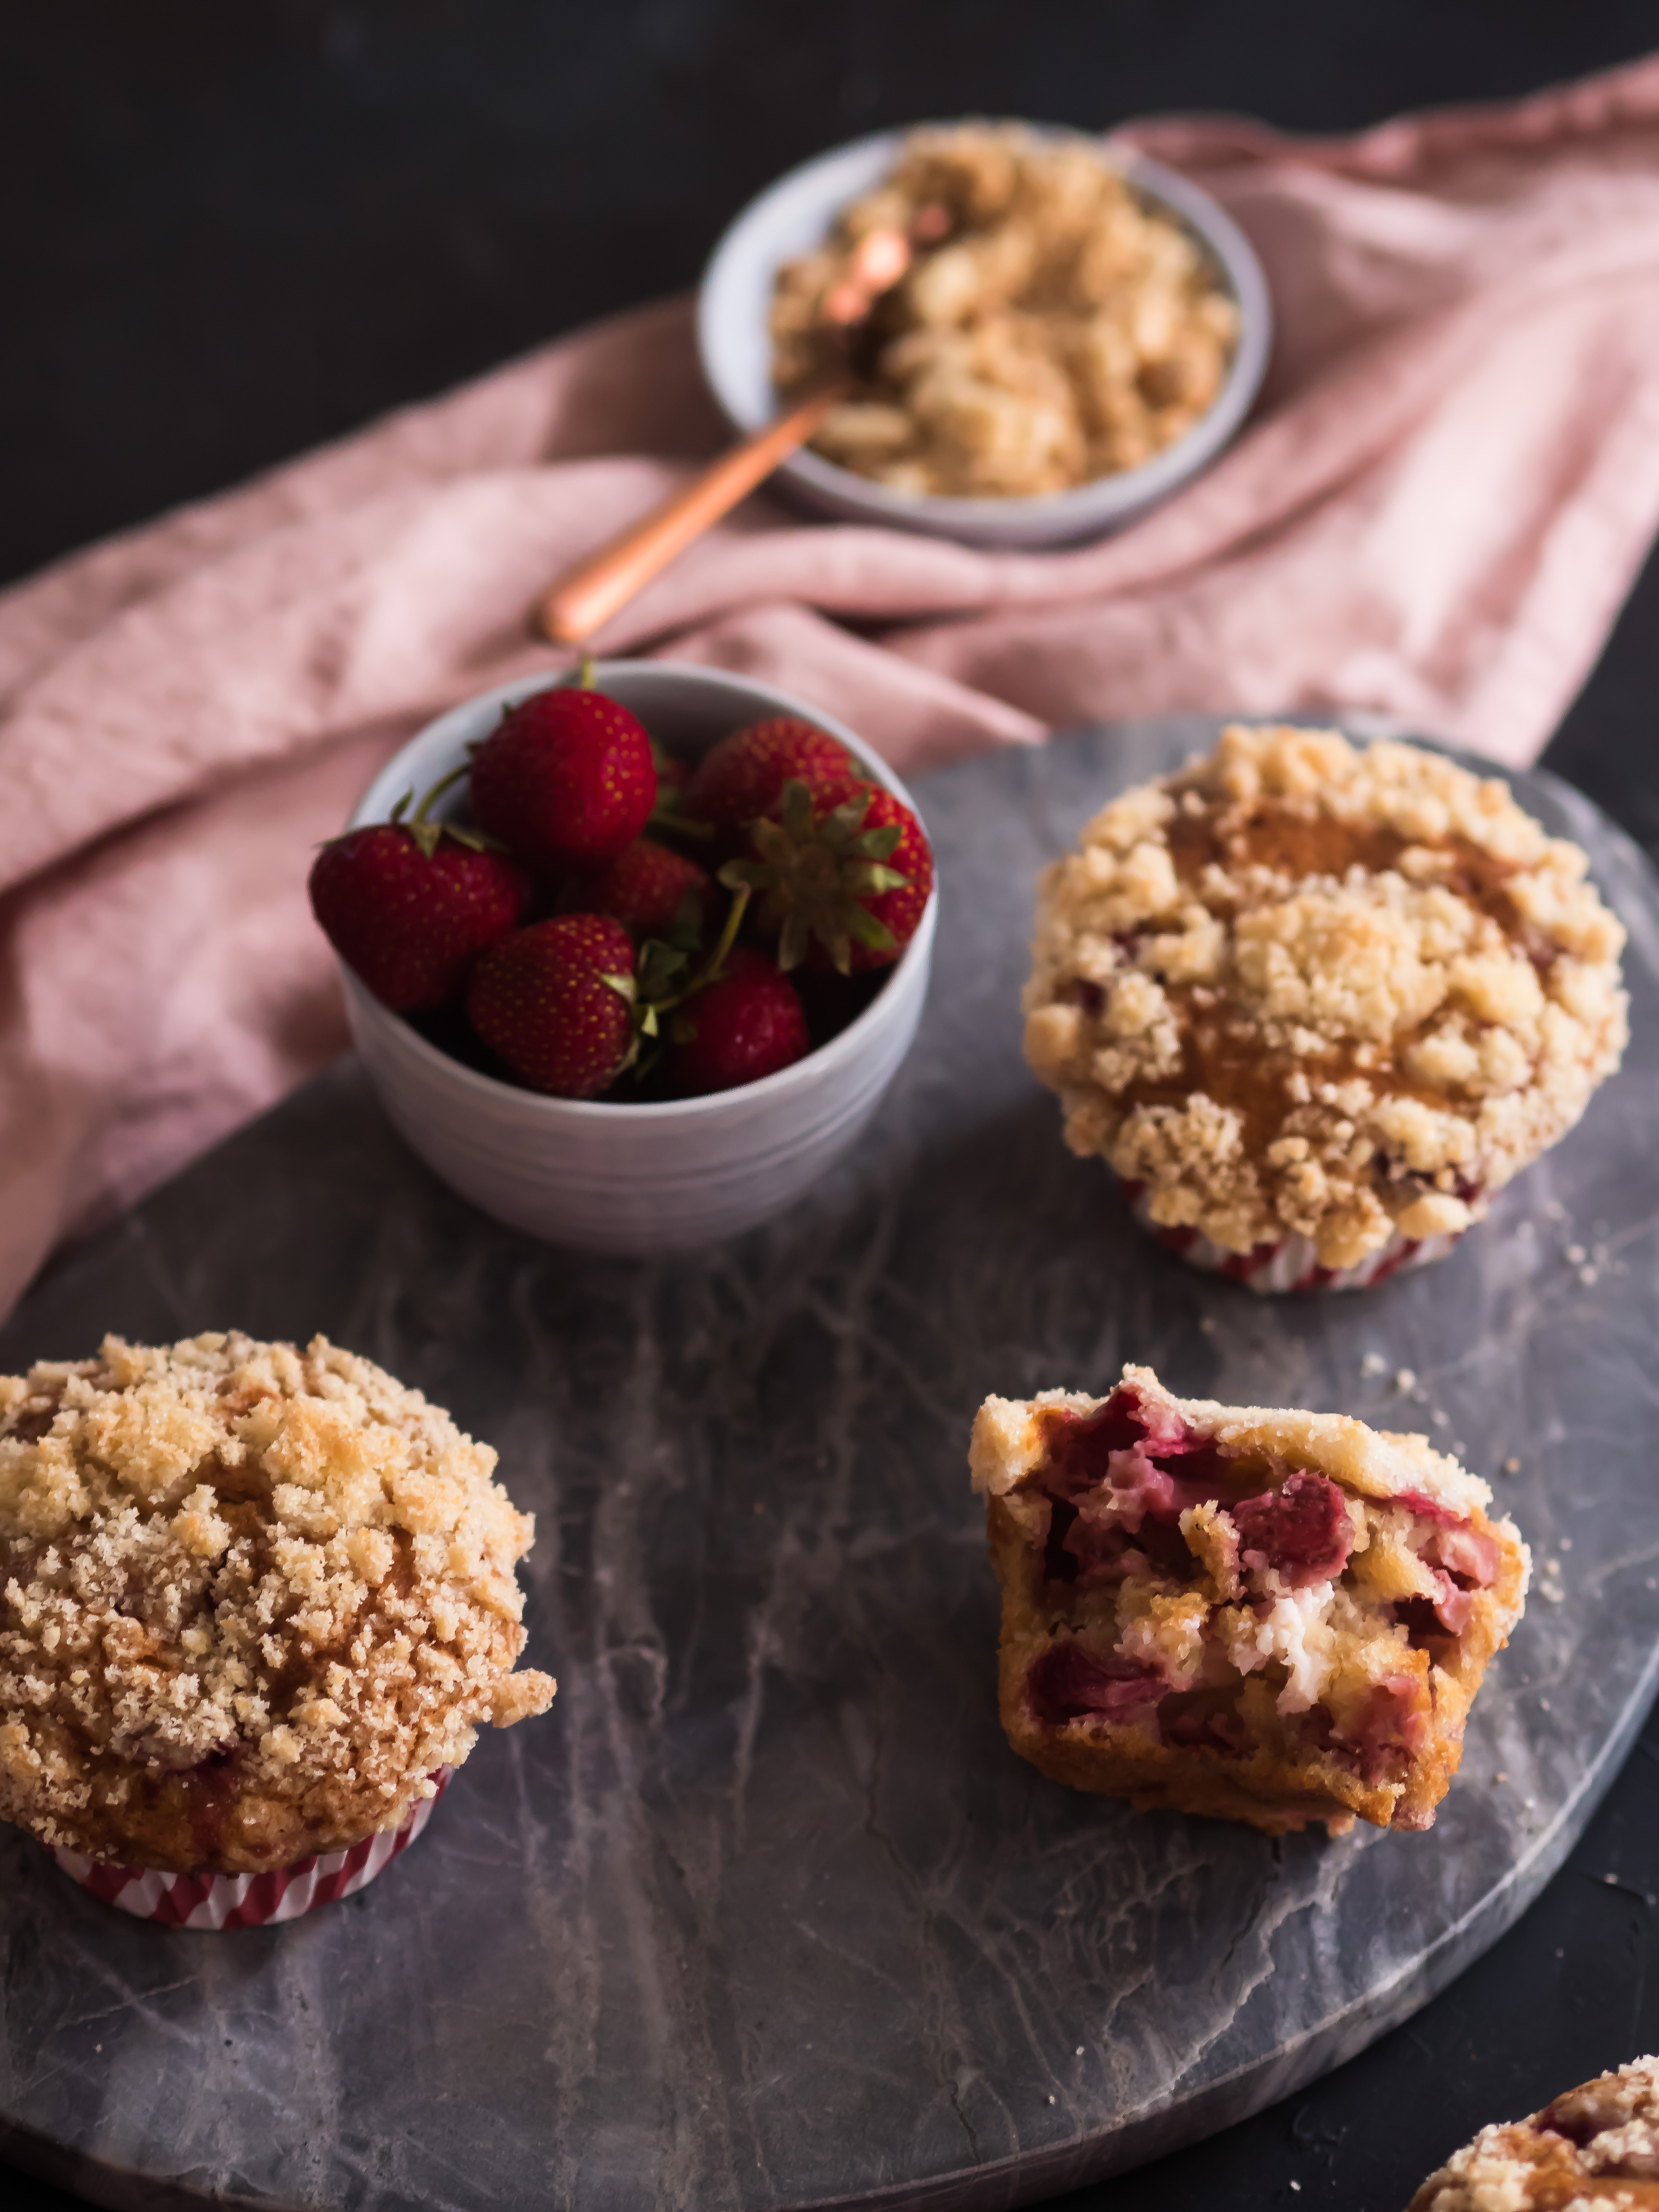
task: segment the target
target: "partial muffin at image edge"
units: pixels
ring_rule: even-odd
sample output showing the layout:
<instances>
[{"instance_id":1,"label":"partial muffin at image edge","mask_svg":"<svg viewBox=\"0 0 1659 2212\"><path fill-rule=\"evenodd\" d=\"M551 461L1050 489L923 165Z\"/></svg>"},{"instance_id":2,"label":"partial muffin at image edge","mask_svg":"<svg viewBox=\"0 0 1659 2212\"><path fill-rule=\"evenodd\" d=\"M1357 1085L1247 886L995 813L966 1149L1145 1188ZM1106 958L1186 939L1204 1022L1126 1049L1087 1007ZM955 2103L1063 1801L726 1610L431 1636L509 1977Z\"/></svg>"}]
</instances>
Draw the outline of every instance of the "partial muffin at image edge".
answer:
<instances>
[{"instance_id":1,"label":"partial muffin at image edge","mask_svg":"<svg viewBox=\"0 0 1659 2212\"><path fill-rule=\"evenodd\" d=\"M1426 1829L1460 1763L1465 1721L1489 1662L1522 1615L1530 1558L1511 1521L1488 1516L1489 1488L1420 1436L1380 1433L1352 1417L1176 1399L1149 1368L1130 1365L1106 1398L1050 1389L1027 1401L988 1397L975 1418L969 1455L974 1488L987 1499L988 1543L1004 1596L999 1671L1000 1718L1012 1748L1055 1781L1157 1808L1239 1820L1275 1834L1320 1823L1340 1834L1358 1817L1382 1827Z\"/></svg>"},{"instance_id":2,"label":"partial muffin at image edge","mask_svg":"<svg viewBox=\"0 0 1659 2212\"><path fill-rule=\"evenodd\" d=\"M1143 1222L1187 1257L1266 1289L1357 1286L1450 1248L1512 1177L1571 1128L1620 1058L1628 1032L1619 960L1625 933L1589 880L1584 854L1526 815L1501 779L1480 777L1427 749L1390 740L1358 749L1337 732L1233 725L1208 758L1110 801L1040 880L1032 973L1024 994L1026 1060L1063 1103L1066 1143L1115 1170Z\"/></svg>"},{"instance_id":3,"label":"partial muffin at image edge","mask_svg":"<svg viewBox=\"0 0 1659 2212\"><path fill-rule=\"evenodd\" d=\"M1659 2206L1659 2057L1642 2057L1563 2094L1522 2121L1486 2126L1418 2188L1407 2212L1555 2212L1591 2205L1624 2208L1626 2212Z\"/></svg>"},{"instance_id":4,"label":"partial muffin at image edge","mask_svg":"<svg viewBox=\"0 0 1659 2212\"><path fill-rule=\"evenodd\" d=\"M472 1747L481 1723L504 1727L547 1710L556 1686L545 1674L514 1670L526 1640L515 1565L533 1541L533 1526L492 1480L496 1455L381 1369L319 1338L304 1349L215 1333L155 1349L108 1337L94 1359L44 1363L0 1384L0 1813L50 1847L114 1866L227 1875L264 1873L398 1831Z\"/></svg>"}]
</instances>

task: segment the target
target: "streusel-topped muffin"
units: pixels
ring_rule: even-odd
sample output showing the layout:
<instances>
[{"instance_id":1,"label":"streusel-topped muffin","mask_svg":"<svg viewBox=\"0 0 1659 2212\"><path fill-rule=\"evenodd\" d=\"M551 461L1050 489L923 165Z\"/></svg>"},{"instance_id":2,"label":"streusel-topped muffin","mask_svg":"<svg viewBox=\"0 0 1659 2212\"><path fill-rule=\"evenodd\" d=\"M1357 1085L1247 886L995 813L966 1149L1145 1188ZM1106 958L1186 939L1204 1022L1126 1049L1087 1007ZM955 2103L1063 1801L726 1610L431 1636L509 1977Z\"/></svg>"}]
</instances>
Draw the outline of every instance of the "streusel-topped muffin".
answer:
<instances>
[{"instance_id":1,"label":"streusel-topped muffin","mask_svg":"<svg viewBox=\"0 0 1659 2212\"><path fill-rule=\"evenodd\" d=\"M1175 1399L1147 1367L1129 1366L1105 1400L1053 1389L1027 1402L988 1398L975 1419L969 1451L974 1487L987 1498L989 1548L1003 1590L999 1703L1012 1747L1055 1780L1152 1806L1237 1819L1275 1833L1322 1821L1335 1833L1359 1817L1382 1827L1426 1829L1459 1765L1465 1719L1490 1660L1521 1616L1530 1561L1513 1523L1488 1516L1489 1489L1421 1437L1377 1432L1352 1417Z\"/></svg>"},{"instance_id":2,"label":"streusel-topped muffin","mask_svg":"<svg viewBox=\"0 0 1659 2212\"><path fill-rule=\"evenodd\" d=\"M1062 1099L1071 1148L1103 1156L1143 1197L1151 1225L1241 1256L1304 1237L1320 1270L1336 1274L1410 1244L1452 1238L1483 1214L1492 1194L1576 1123L1596 1085L1618 1066L1626 1036L1621 926L1598 896L1578 847L1548 836L1497 778L1480 778L1426 749L1390 741L1358 749L1336 732L1232 726L1209 759L1111 801L1085 829L1079 849L1044 871L1026 1009L1025 1051L1031 1067Z\"/></svg>"},{"instance_id":3,"label":"streusel-topped muffin","mask_svg":"<svg viewBox=\"0 0 1659 2212\"><path fill-rule=\"evenodd\" d=\"M496 1455L375 1365L317 1338L305 1349L214 1333L155 1350L108 1337L95 1359L41 1364L0 1386L0 1814L51 1845L119 1865L233 1874L281 1868L398 1827L439 1770L465 1759L483 1721L502 1727L547 1709L556 1686L544 1674L512 1671L525 1642L515 1563L533 1540L533 1524L491 1480Z\"/></svg>"},{"instance_id":4,"label":"streusel-topped muffin","mask_svg":"<svg viewBox=\"0 0 1659 2212\"><path fill-rule=\"evenodd\" d=\"M1626 2208L1626 2212L1659 2207L1659 2060L1650 2056L1565 2093L1522 2122L1486 2127L1415 2191L1408 2212L1565 2212L1568 2207Z\"/></svg>"}]
</instances>

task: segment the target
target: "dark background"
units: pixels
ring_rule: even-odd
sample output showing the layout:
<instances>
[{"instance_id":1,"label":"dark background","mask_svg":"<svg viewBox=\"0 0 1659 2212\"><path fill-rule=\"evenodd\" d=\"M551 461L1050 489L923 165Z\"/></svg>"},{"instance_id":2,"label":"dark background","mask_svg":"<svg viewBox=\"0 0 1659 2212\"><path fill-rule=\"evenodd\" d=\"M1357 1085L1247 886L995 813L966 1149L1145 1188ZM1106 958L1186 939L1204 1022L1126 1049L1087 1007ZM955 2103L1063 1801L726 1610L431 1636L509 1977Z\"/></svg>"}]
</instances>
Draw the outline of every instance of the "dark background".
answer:
<instances>
[{"instance_id":1,"label":"dark background","mask_svg":"<svg viewBox=\"0 0 1659 2212\"><path fill-rule=\"evenodd\" d=\"M724 222L782 168L850 135L927 116L991 111L1091 126L1174 107L1244 111L1297 131L1347 131L1413 106L1509 96L1631 58L1659 40L1659 11L1628 0L0 0L0 582L441 387L588 319L691 283ZM1525 1919L1450 1990L1361 2058L1249 2124L1070 2203L1076 2212L1326 2205L1388 2212L1482 2122L1528 2112L1566 2085L1659 2045L1659 1977L1648 1987L1659 1869L1659 1724L1652 1723L1577 1852ZM1659 681L1659 562L1650 562L1596 671L1545 757L1659 853L1659 774L1650 735ZM0 2171L0 2196L18 2212L67 2207L71 2200Z\"/></svg>"}]
</instances>

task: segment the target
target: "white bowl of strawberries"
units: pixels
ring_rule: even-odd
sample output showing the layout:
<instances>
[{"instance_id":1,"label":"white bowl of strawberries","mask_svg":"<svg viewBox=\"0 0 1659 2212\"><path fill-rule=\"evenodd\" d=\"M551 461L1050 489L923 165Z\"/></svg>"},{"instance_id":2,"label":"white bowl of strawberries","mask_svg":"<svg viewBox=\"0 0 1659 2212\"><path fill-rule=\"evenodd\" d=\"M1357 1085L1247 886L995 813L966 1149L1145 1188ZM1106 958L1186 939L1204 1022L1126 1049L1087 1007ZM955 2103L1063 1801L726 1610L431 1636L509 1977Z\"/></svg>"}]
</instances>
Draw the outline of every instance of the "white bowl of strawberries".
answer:
<instances>
[{"instance_id":1,"label":"white bowl of strawberries","mask_svg":"<svg viewBox=\"0 0 1659 2212\"><path fill-rule=\"evenodd\" d=\"M388 1114L415 1150L454 1188L509 1225L556 1243L633 1255L696 1246L744 1231L792 1203L845 1151L870 1117L913 1039L926 993L936 914L931 849L904 785L851 730L771 686L696 665L619 660L564 678L521 680L479 696L428 726L392 758L311 872L313 909L340 958L353 1036Z\"/></svg>"}]
</instances>

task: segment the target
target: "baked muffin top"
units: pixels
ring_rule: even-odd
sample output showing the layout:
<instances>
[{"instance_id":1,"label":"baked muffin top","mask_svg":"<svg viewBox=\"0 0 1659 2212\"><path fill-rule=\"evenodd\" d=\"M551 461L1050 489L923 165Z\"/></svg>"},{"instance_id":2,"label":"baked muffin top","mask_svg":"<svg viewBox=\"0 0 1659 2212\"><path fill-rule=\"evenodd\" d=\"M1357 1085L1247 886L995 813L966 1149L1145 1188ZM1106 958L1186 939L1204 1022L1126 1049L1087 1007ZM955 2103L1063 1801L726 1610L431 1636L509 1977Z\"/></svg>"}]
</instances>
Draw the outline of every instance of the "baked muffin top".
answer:
<instances>
[{"instance_id":1,"label":"baked muffin top","mask_svg":"<svg viewBox=\"0 0 1659 2212\"><path fill-rule=\"evenodd\" d=\"M1489 2126L1422 2184L1412 2199L1410 2212L1562 2212L1573 2209L1659 2207L1659 2058L1640 2058L1566 2093L1523 2122Z\"/></svg>"},{"instance_id":2,"label":"baked muffin top","mask_svg":"<svg viewBox=\"0 0 1659 2212\"><path fill-rule=\"evenodd\" d=\"M1146 1188L1157 1224L1194 1227L1238 1253L1299 1231L1333 1269L1358 1264L1398 1231L1416 1240L1459 1231L1483 1212L1491 1195L1575 1123L1596 1085L1617 1066L1628 1032L1619 962L1625 932L1595 890L1580 848L1547 835L1497 778L1480 778L1435 753L1397 741L1357 748L1336 732L1231 726L1209 758L1111 801L1084 830L1079 849L1043 871L1026 1006L1026 1059L1063 1100L1067 1143Z\"/></svg>"},{"instance_id":3,"label":"baked muffin top","mask_svg":"<svg viewBox=\"0 0 1659 2212\"><path fill-rule=\"evenodd\" d=\"M107 1338L95 1359L45 1364L0 1382L0 1814L48 1843L110 1862L170 1869L255 1872L398 1826L436 1769L465 1758L482 1721L502 1726L546 1710L556 1686L544 1674L512 1671L525 1640L514 1565L533 1541L533 1524L491 1480L497 1455L380 1368L317 1337L305 1350L216 1332L157 1349Z\"/></svg>"}]
</instances>

